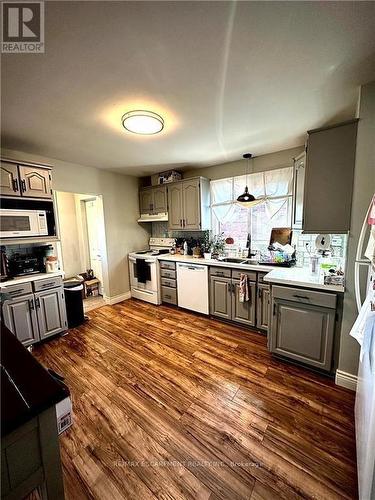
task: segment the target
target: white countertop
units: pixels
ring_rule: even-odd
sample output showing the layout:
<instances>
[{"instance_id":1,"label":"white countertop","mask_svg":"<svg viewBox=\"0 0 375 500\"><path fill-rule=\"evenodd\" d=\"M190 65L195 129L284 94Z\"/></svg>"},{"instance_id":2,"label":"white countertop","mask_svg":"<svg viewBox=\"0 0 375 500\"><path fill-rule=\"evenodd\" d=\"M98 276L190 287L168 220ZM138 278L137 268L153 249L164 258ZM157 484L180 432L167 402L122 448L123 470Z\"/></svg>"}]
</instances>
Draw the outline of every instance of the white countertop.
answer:
<instances>
[{"instance_id":1,"label":"white countertop","mask_svg":"<svg viewBox=\"0 0 375 500\"><path fill-rule=\"evenodd\" d=\"M44 273L38 273L25 276L20 276L0 283L0 288L10 286L16 284L26 283L43 279L46 279L58 276L64 277L64 272L62 271L56 271L58 272Z\"/></svg>"},{"instance_id":2,"label":"white countertop","mask_svg":"<svg viewBox=\"0 0 375 500\"><path fill-rule=\"evenodd\" d=\"M256 271L263 272L268 272L273 269L276 269L276 267L272 266L257 264L244 264L224 262L219 260L213 259L195 258L190 255L186 256L178 254L174 255L166 254L158 256L158 260L164 260L185 263L197 264L211 266L215 266L231 268Z\"/></svg>"},{"instance_id":3,"label":"white countertop","mask_svg":"<svg viewBox=\"0 0 375 500\"><path fill-rule=\"evenodd\" d=\"M280 268L274 269L264 277L264 281L274 284L290 285L307 288L312 288L343 293L345 291L345 287L341 285L327 285L323 283L323 276L312 275L308 269L295 267L293 268Z\"/></svg>"},{"instance_id":4,"label":"white countertop","mask_svg":"<svg viewBox=\"0 0 375 500\"><path fill-rule=\"evenodd\" d=\"M196 264L211 266L215 266L238 269L250 271L267 272L264 281L271 283L317 289L342 293L346 290L343 285L325 285L323 282L323 277L318 277L310 273L309 269L297 267L289 268L284 268L259 264L243 264L223 262L219 260L199 258L177 254L175 255L164 254L157 257L159 260L163 260L176 262Z\"/></svg>"}]
</instances>

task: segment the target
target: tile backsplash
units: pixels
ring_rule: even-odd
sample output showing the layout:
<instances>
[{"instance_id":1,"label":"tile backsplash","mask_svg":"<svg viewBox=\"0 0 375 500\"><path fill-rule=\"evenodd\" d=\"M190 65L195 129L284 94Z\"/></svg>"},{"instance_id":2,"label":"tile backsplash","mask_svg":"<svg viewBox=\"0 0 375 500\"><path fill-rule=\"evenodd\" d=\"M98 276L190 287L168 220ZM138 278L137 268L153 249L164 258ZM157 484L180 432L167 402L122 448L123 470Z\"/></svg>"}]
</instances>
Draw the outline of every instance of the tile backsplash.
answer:
<instances>
[{"instance_id":1,"label":"tile backsplash","mask_svg":"<svg viewBox=\"0 0 375 500\"><path fill-rule=\"evenodd\" d=\"M317 236L316 234L302 234L302 231L293 230L292 245L296 246L297 267L308 267L310 263L310 253L315 253L315 240ZM196 239L202 237L202 231L196 231L191 232L181 231L168 231L168 222L152 222L152 237L168 237L189 239L191 238ZM332 250L332 258L340 265L345 268L347 245L347 235L343 234L331 234L332 242L331 246Z\"/></svg>"}]
</instances>

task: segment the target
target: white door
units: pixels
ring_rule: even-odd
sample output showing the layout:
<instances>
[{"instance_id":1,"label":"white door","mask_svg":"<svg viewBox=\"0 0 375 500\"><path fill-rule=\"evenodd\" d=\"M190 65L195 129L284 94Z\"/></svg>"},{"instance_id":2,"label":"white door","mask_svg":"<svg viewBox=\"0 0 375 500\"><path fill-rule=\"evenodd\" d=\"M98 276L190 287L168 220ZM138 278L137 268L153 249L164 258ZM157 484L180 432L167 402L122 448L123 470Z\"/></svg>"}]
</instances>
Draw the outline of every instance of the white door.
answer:
<instances>
[{"instance_id":1,"label":"white door","mask_svg":"<svg viewBox=\"0 0 375 500\"><path fill-rule=\"evenodd\" d=\"M88 237L88 242L90 262L91 269L93 270L95 276L100 282L99 290L102 295L102 285L103 281L102 266L102 259L100 242L99 223L101 216L98 209L98 202L97 199L91 200L85 201L87 225Z\"/></svg>"}]
</instances>

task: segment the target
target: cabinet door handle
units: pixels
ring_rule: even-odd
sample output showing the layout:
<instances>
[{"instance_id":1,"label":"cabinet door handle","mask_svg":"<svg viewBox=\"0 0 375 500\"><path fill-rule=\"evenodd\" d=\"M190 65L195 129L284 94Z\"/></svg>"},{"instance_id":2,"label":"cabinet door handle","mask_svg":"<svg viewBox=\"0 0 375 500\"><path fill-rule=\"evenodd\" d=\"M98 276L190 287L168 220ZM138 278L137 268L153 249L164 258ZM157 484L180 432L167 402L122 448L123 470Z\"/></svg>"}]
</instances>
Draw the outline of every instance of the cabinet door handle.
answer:
<instances>
[{"instance_id":1,"label":"cabinet door handle","mask_svg":"<svg viewBox=\"0 0 375 500\"><path fill-rule=\"evenodd\" d=\"M18 289L7 292L5 293L9 293L11 295L19 293L23 291L25 289L21 288L19 289Z\"/></svg>"},{"instance_id":2,"label":"cabinet door handle","mask_svg":"<svg viewBox=\"0 0 375 500\"><path fill-rule=\"evenodd\" d=\"M19 190L18 184L18 180L16 179L15 179L12 181L13 185L13 190L16 192L20 191Z\"/></svg>"},{"instance_id":3,"label":"cabinet door handle","mask_svg":"<svg viewBox=\"0 0 375 500\"><path fill-rule=\"evenodd\" d=\"M26 183L24 179L22 179L21 182L21 190L24 192L26 192Z\"/></svg>"},{"instance_id":4,"label":"cabinet door handle","mask_svg":"<svg viewBox=\"0 0 375 500\"><path fill-rule=\"evenodd\" d=\"M43 288L48 287L52 287L57 285L53 282L48 283L42 284L42 286Z\"/></svg>"},{"instance_id":5,"label":"cabinet door handle","mask_svg":"<svg viewBox=\"0 0 375 500\"><path fill-rule=\"evenodd\" d=\"M41 299L37 298L35 300L36 307L40 308L40 300Z\"/></svg>"},{"instance_id":6,"label":"cabinet door handle","mask_svg":"<svg viewBox=\"0 0 375 500\"><path fill-rule=\"evenodd\" d=\"M259 287L258 292L258 296L261 300L262 292L261 294L261 290Z\"/></svg>"},{"instance_id":7,"label":"cabinet door handle","mask_svg":"<svg viewBox=\"0 0 375 500\"><path fill-rule=\"evenodd\" d=\"M34 304L34 303L33 299L29 299L29 308L30 310L34 310L35 309Z\"/></svg>"},{"instance_id":8,"label":"cabinet door handle","mask_svg":"<svg viewBox=\"0 0 375 500\"><path fill-rule=\"evenodd\" d=\"M273 316L277 315L276 314L276 304L274 301L273 308Z\"/></svg>"},{"instance_id":9,"label":"cabinet door handle","mask_svg":"<svg viewBox=\"0 0 375 500\"><path fill-rule=\"evenodd\" d=\"M307 296L295 294L294 296L293 294L293 297L306 300L310 300L311 299Z\"/></svg>"}]
</instances>

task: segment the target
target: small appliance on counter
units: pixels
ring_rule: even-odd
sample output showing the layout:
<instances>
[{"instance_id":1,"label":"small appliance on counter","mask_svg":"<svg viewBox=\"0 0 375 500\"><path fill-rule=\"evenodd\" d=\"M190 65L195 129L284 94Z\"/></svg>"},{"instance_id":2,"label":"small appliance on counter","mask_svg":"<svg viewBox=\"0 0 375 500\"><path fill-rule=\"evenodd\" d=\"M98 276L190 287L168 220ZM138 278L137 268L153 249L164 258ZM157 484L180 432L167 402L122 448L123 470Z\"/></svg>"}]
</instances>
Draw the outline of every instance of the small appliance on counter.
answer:
<instances>
[{"instance_id":1,"label":"small appliance on counter","mask_svg":"<svg viewBox=\"0 0 375 500\"><path fill-rule=\"evenodd\" d=\"M43 255L29 254L25 254L15 253L8 259L9 265L9 273L11 277L20 276L45 272L45 269Z\"/></svg>"}]
</instances>

